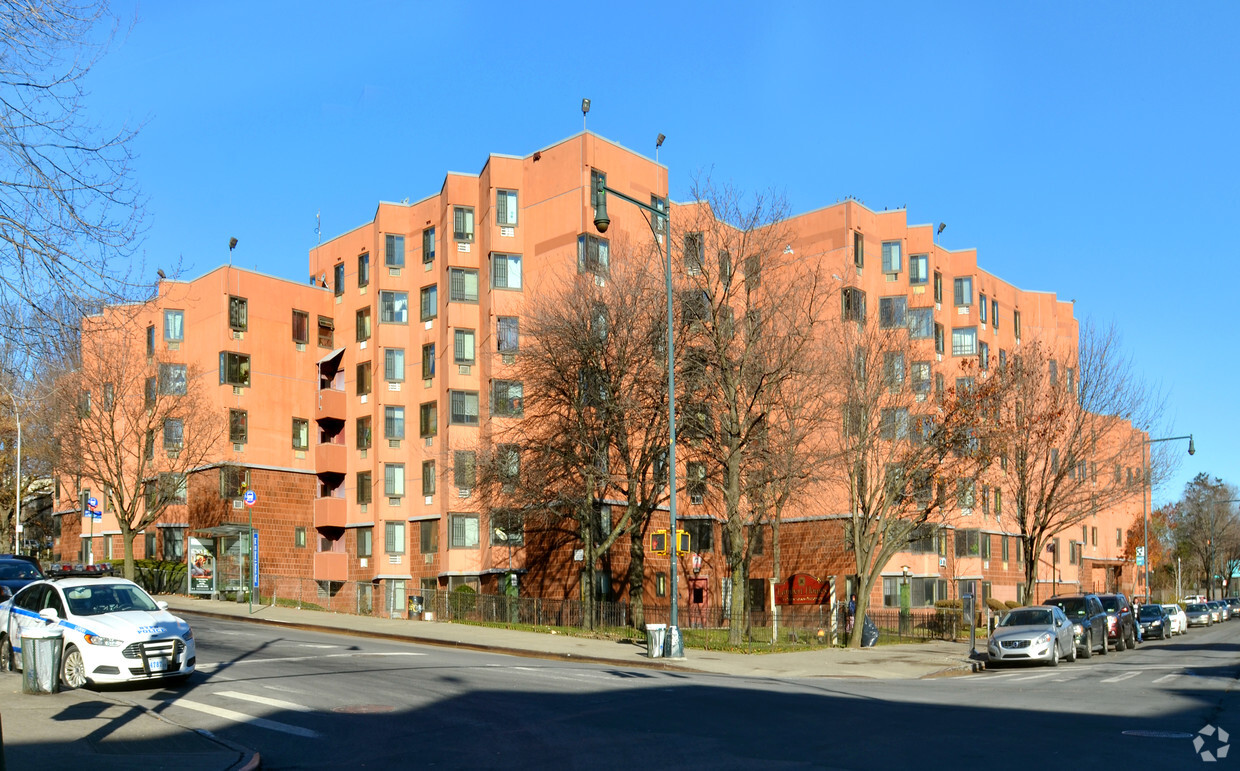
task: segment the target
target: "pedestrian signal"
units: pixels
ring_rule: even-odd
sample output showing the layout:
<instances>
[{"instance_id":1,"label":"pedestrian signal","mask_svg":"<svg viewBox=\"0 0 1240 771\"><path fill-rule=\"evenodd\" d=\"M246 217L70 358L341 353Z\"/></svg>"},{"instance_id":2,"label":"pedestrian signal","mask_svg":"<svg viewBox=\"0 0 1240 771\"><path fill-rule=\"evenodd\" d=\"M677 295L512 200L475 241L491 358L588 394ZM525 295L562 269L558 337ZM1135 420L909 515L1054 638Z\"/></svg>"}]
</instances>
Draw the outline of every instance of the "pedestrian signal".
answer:
<instances>
[{"instance_id":1,"label":"pedestrian signal","mask_svg":"<svg viewBox=\"0 0 1240 771\"><path fill-rule=\"evenodd\" d=\"M664 555L668 554L668 535L666 530L658 530L650 535L650 550L651 554Z\"/></svg>"}]
</instances>

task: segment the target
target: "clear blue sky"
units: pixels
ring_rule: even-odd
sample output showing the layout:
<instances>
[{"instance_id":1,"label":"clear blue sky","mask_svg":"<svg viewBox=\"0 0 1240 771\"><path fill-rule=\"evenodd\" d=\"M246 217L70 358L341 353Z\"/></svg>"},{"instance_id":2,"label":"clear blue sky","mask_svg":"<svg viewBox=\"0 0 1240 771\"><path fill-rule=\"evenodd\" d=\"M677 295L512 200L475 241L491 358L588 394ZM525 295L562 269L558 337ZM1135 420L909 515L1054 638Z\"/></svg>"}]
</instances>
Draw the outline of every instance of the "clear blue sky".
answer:
<instances>
[{"instance_id":1,"label":"clear blue sky","mask_svg":"<svg viewBox=\"0 0 1240 771\"><path fill-rule=\"evenodd\" d=\"M238 237L235 263L287 278L304 279L319 210L325 239L371 220L379 200L417 199L438 191L446 171L478 172L490 152L522 155L581 131L580 99L591 98L590 130L650 155L657 132L668 135L659 159L670 167L672 198L684 199L691 174L706 169L746 190L776 188L799 213L853 194L874 208L907 206L910 223L947 222L941 243L950 248L977 247L981 266L1020 287L1075 299L1078 319L1117 325L1140 372L1168 394L1168 432L1195 434L1197 452L1155 496L1156 504L1176 498L1198 471L1240 482L1237 340L1211 321L1235 303L1236 242L1228 240L1237 209L1240 4L1232 3L572 3L248 2L118 4L119 13L136 15L136 26L97 67L91 83L95 114L103 123L144 123L137 145L139 182L150 201L146 262L196 276L228 260L228 237Z\"/></svg>"}]
</instances>

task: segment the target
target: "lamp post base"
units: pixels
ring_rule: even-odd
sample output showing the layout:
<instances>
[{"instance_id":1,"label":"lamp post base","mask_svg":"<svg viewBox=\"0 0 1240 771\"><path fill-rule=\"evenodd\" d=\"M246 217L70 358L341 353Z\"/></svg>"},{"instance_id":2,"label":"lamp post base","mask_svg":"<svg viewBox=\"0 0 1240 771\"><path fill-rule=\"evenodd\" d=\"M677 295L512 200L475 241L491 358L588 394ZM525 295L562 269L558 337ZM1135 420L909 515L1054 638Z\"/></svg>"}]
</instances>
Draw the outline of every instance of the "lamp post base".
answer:
<instances>
[{"instance_id":1,"label":"lamp post base","mask_svg":"<svg viewBox=\"0 0 1240 771\"><path fill-rule=\"evenodd\" d=\"M668 625L667 632L664 641L663 657L674 659L685 659L684 653L683 642L680 634L678 626Z\"/></svg>"}]
</instances>

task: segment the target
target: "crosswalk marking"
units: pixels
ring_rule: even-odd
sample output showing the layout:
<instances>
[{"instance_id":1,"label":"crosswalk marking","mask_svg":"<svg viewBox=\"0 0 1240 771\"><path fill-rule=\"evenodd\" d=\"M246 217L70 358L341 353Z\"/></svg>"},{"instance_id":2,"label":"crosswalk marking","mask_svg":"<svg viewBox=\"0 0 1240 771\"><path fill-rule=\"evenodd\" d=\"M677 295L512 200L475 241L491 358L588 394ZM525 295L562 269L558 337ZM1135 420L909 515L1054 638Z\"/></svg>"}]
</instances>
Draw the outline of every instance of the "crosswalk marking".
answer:
<instances>
[{"instance_id":1,"label":"crosswalk marking","mask_svg":"<svg viewBox=\"0 0 1240 771\"><path fill-rule=\"evenodd\" d=\"M1050 677L1052 673L1044 673L1035 675L1022 677L1014 679L1013 682L1022 682L1040 679Z\"/></svg>"},{"instance_id":2,"label":"crosswalk marking","mask_svg":"<svg viewBox=\"0 0 1240 771\"><path fill-rule=\"evenodd\" d=\"M320 734L315 731L270 720L251 716L246 714L185 699L178 699L170 703L175 705L235 722L306 738L319 738Z\"/></svg>"},{"instance_id":3,"label":"crosswalk marking","mask_svg":"<svg viewBox=\"0 0 1240 771\"><path fill-rule=\"evenodd\" d=\"M1138 671L1129 671L1113 677L1104 679L1100 682L1107 683L1119 682L1136 676L1141 673Z\"/></svg>"},{"instance_id":4,"label":"crosswalk marking","mask_svg":"<svg viewBox=\"0 0 1240 771\"><path fill-rule=\"evenodd\" d=\"M1168 682L1173 680L1180 675L1177 673L1172 673L1158 678L1153 681L1155 683L1159 683Z\"/></svg>"},{"instance_id":5,"label":"crosswalk marking","mask_svg":"<svg viewBox=\"0 0 1240 771\"><path fill-rule=\"evenodd\" d=\"M209 669L246 664L261 664L294 662L318 660L329 658L343 658L365 656L423 656L428 654L419 652L398 651L394 652L355 652L287 657L240 659L235 661L223 662L199 663L198 669Z\"/></svg>"},{"instance_id":6,"label":"crosswalk marking","mask_svg":"<svg viewBox=\"0 0 1240 771\"><path fill-rule=\"evenodd\" d=\"M234 691L217 691L214 695L235 699L253 702L281 709L302 712L311 712L316 711L311 708L291 702L277 699Z\"/></svg>"}]
</instances>

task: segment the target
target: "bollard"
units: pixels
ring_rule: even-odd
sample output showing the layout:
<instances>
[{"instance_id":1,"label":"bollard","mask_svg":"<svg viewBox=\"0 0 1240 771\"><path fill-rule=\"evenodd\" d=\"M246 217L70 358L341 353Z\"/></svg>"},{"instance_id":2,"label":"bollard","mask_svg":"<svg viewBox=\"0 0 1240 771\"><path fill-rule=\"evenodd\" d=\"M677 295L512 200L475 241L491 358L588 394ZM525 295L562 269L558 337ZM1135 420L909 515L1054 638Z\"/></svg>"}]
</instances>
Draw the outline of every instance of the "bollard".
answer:
<instances>
[{"instance_id":1,"label":"bollard","mask_svg":"<svg viewBox=\"0 0 1240 771\"><path fill-rule=\"evenodd\" d=\"M46 694L60 692L60 671L63 642L63 630L55 625L41 628L24 630L21 637L22 646L23 692L29 694Z\"/></svg>"}]
</instances>

